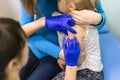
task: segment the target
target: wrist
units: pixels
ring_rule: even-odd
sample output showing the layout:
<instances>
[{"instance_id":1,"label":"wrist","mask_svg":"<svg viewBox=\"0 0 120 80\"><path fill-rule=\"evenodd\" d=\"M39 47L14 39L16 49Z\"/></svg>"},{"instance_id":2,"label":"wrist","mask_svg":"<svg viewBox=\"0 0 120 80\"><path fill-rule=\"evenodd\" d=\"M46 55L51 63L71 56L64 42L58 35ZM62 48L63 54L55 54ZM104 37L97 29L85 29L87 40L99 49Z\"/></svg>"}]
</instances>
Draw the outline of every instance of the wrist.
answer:
<instances>
[{"instance_id":1,"label":"wrist","mask_svg":"<svg viewBox=\"0 0 120 80\"><path fill-rule=\"evenodd\" d=\"M73 69L77 69L77 66L72 66L66 65L66 68Z\"/></svg>"},{"instance_id":2,"label":"wrist","mask_svg":"<svg viewBox=\"0 0 120 80\"><path fill-rule=\"evenodd\" d=\"M78 66L78 62L69 62L72 60L68 61L65 60L65 64L68 66Z\"/></svg>"},{"instance_id":3,"label":"wrist","mask_svg":"<svg viewBox=\"0 0 120 80\"><path fill-rule=\"evenodd\" d=\"M72 67L74 66L70 67L72 66L66 66L65 76L64 80L76 80L77 70L77 66Z\"/></svg>"},{"instance_id":4,"label":"wrist","mask_svg":"<svg viewBox=\"0 0 120 80\"><path fill-rule=\"evenodd\" d=\"M42 17L41 20L41 24L44 28L45 27L45 23L46 17Z\"/></svg>"}]
</instances>

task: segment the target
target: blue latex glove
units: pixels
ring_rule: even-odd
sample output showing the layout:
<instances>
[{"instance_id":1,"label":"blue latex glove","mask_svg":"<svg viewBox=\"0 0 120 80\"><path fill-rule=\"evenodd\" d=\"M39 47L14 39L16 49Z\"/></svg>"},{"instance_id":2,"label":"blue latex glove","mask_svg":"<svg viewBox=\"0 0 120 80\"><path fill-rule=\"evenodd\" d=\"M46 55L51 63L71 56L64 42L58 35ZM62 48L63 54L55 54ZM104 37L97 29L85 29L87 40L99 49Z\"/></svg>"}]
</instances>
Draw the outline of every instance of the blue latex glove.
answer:
<instances>
[{"instance_id":1,"label":"blue latex glove","mask_svg":"<svg viewBox=\"0 0 120 80\"><path fill-rule=\"evenodd\" d=\"M74 38L70 40L68 37L66 41L66 39L63 39L63 48L64 52L65 64L71 66L77 66L78 64L78 59L80 54L80 50L79 43L76 38L75 36Z\"/></svg>"},{"instance_id":2,"label":"blue latex glove","mask_svg":"<svg viewBox=\"0 0 120 80\"><path fill-rule=\"evenodd\" d=\"M65 15L54 16L50 17L46 17L45 26L45 27L50 28L54 30L59 31L67 35L68 35L67 30L68 30L73 33L76 34L76 31L69 26L73 26L75 23L71 16L67 14L63 14Z\"/></svg>"}]
</instances>

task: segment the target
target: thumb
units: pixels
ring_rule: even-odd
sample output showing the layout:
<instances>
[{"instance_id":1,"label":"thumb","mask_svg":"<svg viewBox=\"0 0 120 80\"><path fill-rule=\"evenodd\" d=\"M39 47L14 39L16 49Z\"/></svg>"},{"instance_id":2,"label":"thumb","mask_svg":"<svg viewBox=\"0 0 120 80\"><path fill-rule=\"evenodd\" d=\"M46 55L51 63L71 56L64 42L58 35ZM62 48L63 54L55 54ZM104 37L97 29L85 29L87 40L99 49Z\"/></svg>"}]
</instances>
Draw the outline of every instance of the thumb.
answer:
<instances>
[{"instance_id":1,"label":"thumb","mask_svg":"<svg viewBox=\"0 0 120 80\"><path fill-rule=\"evenodd\" d=\"M78 15L78 11L74 10L72 10L71 9L70 14Z\"/></svg>"},{"instance_id":2,"label":"thumb","mask_svg":"<svg viewBox=\"0 0 120 80\"><path fill-rule=\"evenodd\" d=\"M71 32L71 33L76 34L77 32L69 26L68 25L68 24L64 27Z\"/></svg>"},{"instance_id":3,"label":"thumb","mask_svg":"<svg viewBox=\"0 0 120 80\"><path fill-rule=\"evenodd\" d=\"M68 22L68 25L73 26L75 25L75 21L72 19L71 18Z\"/></svg>"},{"instance_id":4,"label":"thumb","mask_svg":"<svg viewBox=\"0 0 120 80\"><path fill-rule=\"evenodd\" d=\"M67 42L65 37L62 42L63 49L66 50L67 48Z\"/></svg>"},{"instance_id":5,"label":"thumb","mask_svg":"<svg viewBox=\"0 0 120 80\"><path fill-rule=\"evenodd\" d=\"M59 32L61 32L65 34L65 35L69 35L68 34L67 30L63 29L59 29Z\"/></svg>"}]
</instances>

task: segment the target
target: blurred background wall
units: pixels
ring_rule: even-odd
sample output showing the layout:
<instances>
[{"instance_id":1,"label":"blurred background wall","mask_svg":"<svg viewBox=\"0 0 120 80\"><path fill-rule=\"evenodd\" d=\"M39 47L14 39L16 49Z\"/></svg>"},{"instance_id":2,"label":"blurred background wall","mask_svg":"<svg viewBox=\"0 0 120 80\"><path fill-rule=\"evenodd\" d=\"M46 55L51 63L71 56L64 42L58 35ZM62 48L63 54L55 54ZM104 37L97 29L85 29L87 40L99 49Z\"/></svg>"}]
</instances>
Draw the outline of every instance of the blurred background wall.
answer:
<instances>
[{"instance_id":1,"label":"blurred background wall","mask_svg":"<svg viewBox=\"0 0 120 80\"><path fill-rule=\"evenodd\" d=\"M112 33L113 32L120 40L120 0L101 0L103 8L106 14L107 20L107 25L110 29Z\"/></svg>"},{"instance_id":2,"label":"blurred background wall","mask_svg":"<svg viewBox=\"0 0 120 80\"><path fill-rule=\"evenodd\" d=\"M120 0L101 0L103 8L106 14L107 18L107 25L110 29L112 33L113 32L117 37L118 38L120 39L120 14L119 16L120 12L120 7L119 9L120 5ZM21 0L0 0L0 18L1 16L4 17L8 17L12 18L16 20L19 20L19 1Z\"/></svg>"},{"instance_id":3,"label":"blurred background wall","mask_svg":"<svg viewBox=\"0 0 120 80\"><path fill-rule=\"evenodd\" d=\"M16 20L19 20L19 0L0 0L0 17L7 17L12 18Z\"/></svg>"}]
</instances>

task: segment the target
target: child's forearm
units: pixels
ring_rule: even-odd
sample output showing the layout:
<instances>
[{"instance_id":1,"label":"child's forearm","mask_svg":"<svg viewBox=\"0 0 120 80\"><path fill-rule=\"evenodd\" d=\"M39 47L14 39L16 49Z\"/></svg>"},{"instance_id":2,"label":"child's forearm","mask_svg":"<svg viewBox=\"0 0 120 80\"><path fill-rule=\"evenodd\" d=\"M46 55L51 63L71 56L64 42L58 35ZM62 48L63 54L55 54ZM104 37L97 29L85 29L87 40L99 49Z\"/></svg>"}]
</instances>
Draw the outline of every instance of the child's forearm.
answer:
<instances>
[{"instance_id":1,"label":"child's forearm","mask_svg":"<svg viewBox=\"0 0 120 80\"><path fill-rule=\"evenodd\" d=\"M22 26L22 28L27 36L29 36L33 33L41 28L43 28L45 24L45 17L43 17L35 21L29 23Z\"/></svg>"},{"instance_id":2,"label":"child's forearm","mask_svg":"<svg viewBox=\"0 0 120 80\"><path fill-rule=\"evenodd\" d=\"M77 67L78 66L66 66L65 76L64 80L76 80Z\"/></svg>"}]
</instances>

